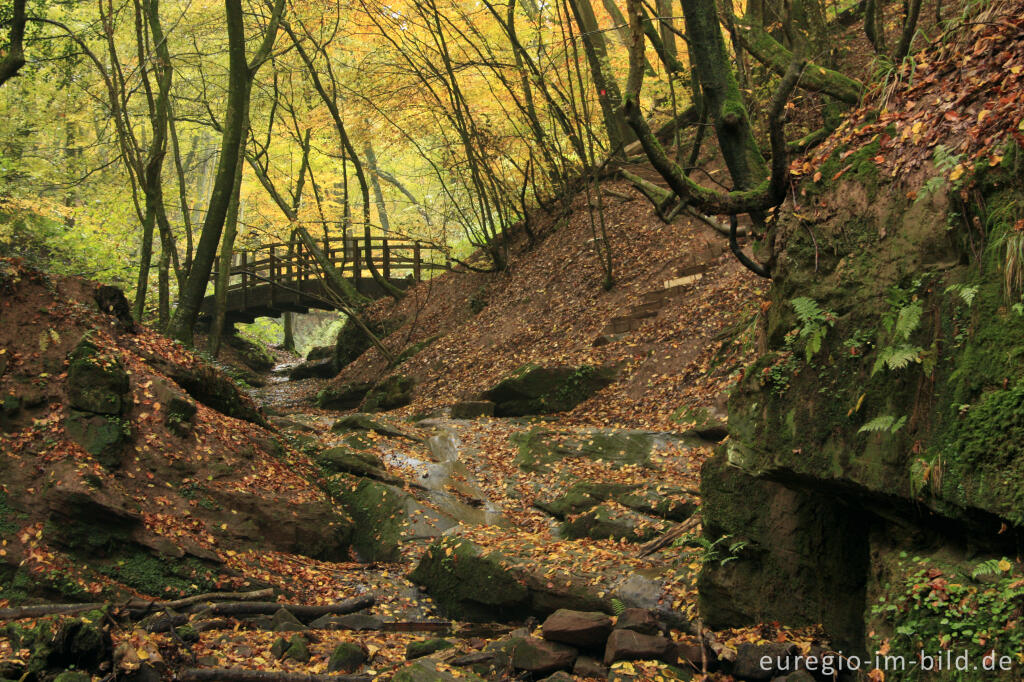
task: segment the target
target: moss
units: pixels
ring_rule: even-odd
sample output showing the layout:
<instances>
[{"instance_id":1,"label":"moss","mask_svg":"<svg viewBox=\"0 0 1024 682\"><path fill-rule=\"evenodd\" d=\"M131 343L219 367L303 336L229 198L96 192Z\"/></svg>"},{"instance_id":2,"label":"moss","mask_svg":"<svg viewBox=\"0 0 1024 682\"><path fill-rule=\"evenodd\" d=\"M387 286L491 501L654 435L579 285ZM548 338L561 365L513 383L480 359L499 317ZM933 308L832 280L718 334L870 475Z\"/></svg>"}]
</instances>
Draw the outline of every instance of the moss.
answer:
<instances>
[{"instance_id":1,"label":"moss","mask_svg":"<svg viewBox=\"0 0 1024 682\"><path fill-rule=\"evenodd\" d=\"M648 432L639 431L593 430L582 435L552 431L541 426L529 430L514 433L510 440L519 447L514 462L526 471L547 471L550 465L563 459L580 457L593 460L602 460L618 467L629 465L647 465L656 439Z\"/></svg>"},{"instance_id":2,"label":"moss","mask_svg":"<svg viewBox=\"0 0 1024 682\"><path fill-rule=\"evenodd\" d=\"M485 553L482 548L465 539L443 537L431 545L409 578L414 583L422 585L449 617L467 620L489 620L521 617L527 613L529 594L527 587L515 576L503 567L509 564L508 558L498 552Z\"/></svg>"},{"instance_id":3,"label":"moss","mask_svg":"<svg viewBox=\"0 0 1024 682\"><path fill-rule=\"evenodd\" d=\"M129 408L129 381L127 373L117 358L101 353L87 333L68 355L67 385L68 399L72 407L92 413L110 415L120 415Z\"/></svg>"},{"instance_id":4,"label":"moss","mask_svg":"<svg viewBox=\"0 0 1024 682\"><path fill-rule=\"evenodd\" d=\"M6 539L13 540L13 536L20 526L19 522L27 519L26 515L19 512L10 506L7 492L0 491L0 540Z\"/></svg>"},{"instance_id":5,"label":"moss","mask_svg":"<svg viewBox=\"0 0 1024 682\"><path fill-rule=\"evenodd\" d=\"M353 642L342 642L335 647L329 659L327 668L328 672L335 672L350 673L354 672L368 660L368 652L360 644Z\"/></svg>"},{"instance_id":6,"label":"moss","mask_svg":"<svg viewBox=\"0 0 1024 682\"><path fill-rule=\"evenodd\" d=\"M146 595L161 597L169 595L184 596L205 592L214 588L218 578L217 574L194 558L183 559L175 559L167 557L156 557L144 551L135 551L96 565L97 571Z\"/></svg>"},{"instance_id":7,"label":"moss","mask_svg":"<svg viewBox=\"0 0 1024 682\"><path fill-rule=\"evenodd\" d=\"M227 343L238 352L245 365L254 371L261 372L270 370L276 363L274 356L259 342L235 334L227 337Z\"/></svg>"},{"instance_id":8,"label":"moss","mask_svg":"<svg viewBox=\"0 0 1024 682\"><path fill-rule=\"evenodd\" d=\"M446 639L440 638L433 638L421 641L411 642L406 646L405 656L407 660L411 660L432 654L438 651L454 648L455 644Z\"/></svg>"},{"instance_id":9,"label":"moss","mask_svg":"<svg viewBox=\"0 0 1024 682\"><path fill-rule=\"evenodd\" d=\"M366 561L395 562L401 558L402 527L405 520L405 493L395 488L367 479L356 479L346 477L338 479L337 499L355 523L352 545Z\"/></svg>"},{"instance_id":10,"label":"moss","mask_svg":"<svg viewBox=\"0 0 1024 682\"><path fill-rule=\"evenodd\" d=\"M578 367L543 367L526 363L482 395L495 403L495 415L507 417L562 412L570 410L612 382L617 373L614 368L585 365Z\"/></svg>"},{"instance_id":11,"label":"moss","mask_svg":"<svg viewBox=\"0 0 1024 682\"><path fill-rule=\"evenodd\" d=\"M868 190L869 197L873 199L876 195L879 187L879 176L877 164L872 159L880 153L880 141L874 140L849 155L843 146L838 147L817 171L822 175L818 181L804 184L804 191L811 196L831 191L839 179L835 177L842 172L841 179L856 181Z\"/></svg>"},{"instance_id":12,"label":"moss","mask_svg":"<svg viewBox=\"0 0 1024 682\"><path fill-rule=\"evenodd\" d=\"M407 405L411 402L414 383L412 379L400 374L394 374L385 378L368 391L359 407L366 412L375 412L395 409Z\"/></svg>"},{"instance_id":13,"label":"moss","mask_svg":"<svg viewBox=\"0 0 1024 682\"><path fill-rule=\"evenodd\" d=\"M441 335L435 335L412 344L403 350L400 354L396 356L391 366L396 367L417 354L429 346L441 337Z\"/></svg>"}]
</instances>

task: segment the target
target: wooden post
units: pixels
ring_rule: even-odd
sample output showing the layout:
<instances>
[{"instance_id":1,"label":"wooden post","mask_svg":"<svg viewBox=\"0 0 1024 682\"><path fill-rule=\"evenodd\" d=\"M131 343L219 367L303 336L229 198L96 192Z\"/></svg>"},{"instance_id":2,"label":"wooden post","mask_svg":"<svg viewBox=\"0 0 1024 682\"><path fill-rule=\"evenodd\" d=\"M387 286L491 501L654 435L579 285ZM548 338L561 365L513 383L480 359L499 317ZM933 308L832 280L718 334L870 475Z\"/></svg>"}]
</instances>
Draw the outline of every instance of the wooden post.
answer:
<instances>
[{"instance_id":1,"label":"wooden post","mask_svg":"<svg viewBox=\"0 0 1024 682\"><path fill-rule=\"evenodd\" d=\"M242 251L240 255L240 266L242 271L241 276L241 283L242 293L241 291L242 309L248 309L247 298L247 292L249 279L247 271L247 251Z\"/></svg>"},{"instance_id":2,"label":"wooden post","mask_svg":"<svg viewBox=\"0 0 1024 682\"><path fill-rule=\"evenodd\" d=\"M274 284L278 281L278 270L279 266L276 253L276 246L273 245L269 247L269 293L270 305L273 306L275 295L275 288Z\"/></svg>"},{"instance_id":3,"label":"wooden post","mask_svg":"<svg viewBox=\"0 0 1024 682\"><path fill-rule=\"evenodd\" d=\"M362 261L362 252L357 240L353 239L353 278L357 288L361 279Z\"/></svg>"},{"instance_id":4,"label":"wooden post","mask_svg":"<svg viewBox=\"0 0 1024 682\"><path fill-rule=\"evenodd\" d=\"M390 271L390 246L387 237L382 237L382 264L383 276L385 280L391 280Z\"/></svg>"},{"instance_id":5,"label":"wooden post","mask_svg":"<svg viewBox=\"0 0 1024 682\"><path fill-rule=\"evenodd\" d=\"M415 241L413 249L413 273L415 282L422 281L421 254L421 245L419 241Z\"/></svg>"}]
</instances>

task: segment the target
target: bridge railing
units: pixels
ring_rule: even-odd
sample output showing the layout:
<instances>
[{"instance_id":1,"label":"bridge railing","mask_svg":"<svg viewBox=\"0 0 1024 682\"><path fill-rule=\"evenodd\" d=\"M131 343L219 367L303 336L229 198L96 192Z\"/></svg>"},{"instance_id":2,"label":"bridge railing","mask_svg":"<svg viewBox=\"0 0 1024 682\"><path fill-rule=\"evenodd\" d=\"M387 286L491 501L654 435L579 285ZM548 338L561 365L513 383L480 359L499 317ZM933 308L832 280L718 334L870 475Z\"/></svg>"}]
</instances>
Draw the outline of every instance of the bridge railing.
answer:
<instances>
[{"instance_id":1,"label":"bridge railing","mask_svg":"<svg viewBox=\"0 0 1024 682\"><path fill-rule=\"evenodd\" d=\"M438 247L416 240L372 237L368 240L345 236L318 240L317 244L334 267L357 285L360 280L373 277L367 261L371 262L383 277L389 280L411 279L420 282L427 272L449 270L451 266L443 250ZM233 254L228 292L242 292L243 300L247 291L256 286L272 284L301 290L303 283L321 280L321 269L315 257L301 241L290 243L271 243L255 249L237 251Z\"/></svg>"}]
</instances>

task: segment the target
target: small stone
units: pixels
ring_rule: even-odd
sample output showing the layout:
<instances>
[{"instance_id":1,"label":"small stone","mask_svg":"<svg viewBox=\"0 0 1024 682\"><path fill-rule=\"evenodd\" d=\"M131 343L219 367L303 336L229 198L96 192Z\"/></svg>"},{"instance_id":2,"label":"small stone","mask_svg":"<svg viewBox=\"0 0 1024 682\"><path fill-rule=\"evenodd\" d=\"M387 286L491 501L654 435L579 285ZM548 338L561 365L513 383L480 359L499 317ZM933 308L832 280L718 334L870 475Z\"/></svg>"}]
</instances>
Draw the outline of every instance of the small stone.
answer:
<instances>
[{"instance_id":1,"label":"small stone","mask_svg":"<svg viewBox=\"0 0 1024 682\"><path fill-rule=\"evenodd\" d=\"M352 642L342 642L335 648L330 657L327 669L328 672L334 672L349 673L354 672L368 660L368 652L362 645Z\"/></svg>"},{"instance_id":2,"label":"small stone","mask_svg":"<svg viewBox=\"0 0 1024 682\"><path fill-rule=\"evenodd\" d=\"M310 659L310 654L307 641L302 635L293 635L289 641L288 646L282 657L284 659L293 660L300 663L307 663Z\"/></svg>"},{"instance_id":3,"label":"small stone","mask_svg":"<svg viewBox=\"0 0 1024 682\"><path fill-rule=\"evenodd\" d=\"M661 633L661 626L657 619L649 610L637 608L629 608L624 610L617 620L615 625L615 629L621 629L630 630L648 635L656 635Z\"/></svg>"},{"instance_id":4,"label":"small stone","mask_svg":"<svg viewBox=\"0 0 1024 682\"><path fill-rule=\"evenodd\" d=\"M309 629L299 621L291 612L284 608L280 608L273 616L271 622L271 629L275 632L303 631Z\"/></svg>"},{"instance_id":5,"label":"small stone","mask_svg":"<svg viewBox=\"0 0 1024 682\"><path fill-rule=\"evenodd\" d=\"M567 609L559 609L545 620L542 629L544 639L580 647L594 647L603 644L612 630L612 621L606 614L599 612L593 612L575 611Z\"/></svg>"},{"instance_id":6,"label":"small stone","mask_svg":"<svg viewBox=\"0 0 1024 682\"><path fill-rule=\"evenodd\" d=\"M283 637L279 637L274 642L271 648L271 655L278 660L282 659L288 647L288 642Z\"/></svg>"},{"instance_id":7,"label":"small stone","mask_svg":"<svg viewBox=\"0 0 1024 682\"><path fill-rule=\"evenodd\" d=\"M658 659L671 663L675 663L675 649L671 641L665 637L645 635L631 630L619 629L613 631L609 637L605 650L604 663L608 665L620 660L651 660Z\"/></svg>"},{"instance_id":8,"label":"small stone","mask_svg":"<svg viewBox=\"0 0 1024 682\"><path fill-rule=\"evenodd\" d=\"M409 643L406 648L406 659L411 660L432 654L438 651L453 648L455 645L451 642L442 638L432 638L427 640Z\"/></svg>"}]
</instances>

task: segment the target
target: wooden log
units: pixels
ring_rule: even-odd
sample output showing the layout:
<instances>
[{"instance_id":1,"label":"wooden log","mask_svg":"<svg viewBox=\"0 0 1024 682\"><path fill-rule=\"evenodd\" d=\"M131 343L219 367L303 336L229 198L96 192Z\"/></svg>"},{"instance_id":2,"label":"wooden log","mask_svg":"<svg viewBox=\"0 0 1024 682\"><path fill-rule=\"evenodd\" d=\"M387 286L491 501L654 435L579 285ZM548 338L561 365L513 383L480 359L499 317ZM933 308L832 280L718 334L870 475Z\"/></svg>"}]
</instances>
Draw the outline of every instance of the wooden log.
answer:
<instances>
[{"instance_id":1,"label":"wooden log","mask_svg":"<svg viewBox=\"0 0 1024 682\"><path fill-rule=\"evenodd\" d=\"M48 604L0 609L0 620L15 620L25 618L33 618L51 615L66 615L104 608L105 603L82 603L80 604Z\"/></svg>"},{"instance_id":2,"label":"wooden log","mask_svg":"<svg viewBox=\"0 0 1024 682\"><path fill-rule=\"evenodd\" d=\"M188 612L196 612L201 611L210 615L223 616L246 615L272 615L282 608L286 609L299 619L304 620L314 619L324 615L342 615L359 611L373 606L376 602L375 597L371 595L351 599L334 604L318 606L307 606L288 604L276 602L249 602L202 604L193 605Z\"/></svg>"},{"instance_id":3,"label":"wooden log","mask_svg":"<svg viewBox=\"0 0 1024 682\"><path fill-rule=\"evenodd\" d=\"M172 601L151 601L136 599L129 602L127 606L133 611L137 610L150 611L169 609L178 610L202 602L239 601L249 601L269 598L275 594L272 588L239 593L227 592L220 592L200 594Z\"/></svg>"}]
</instances>

